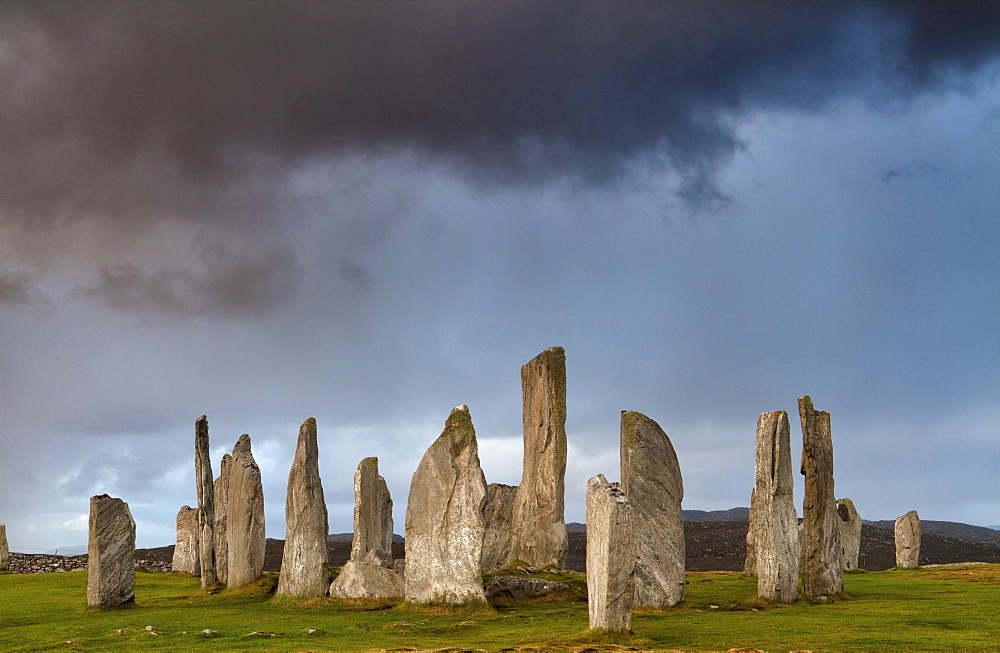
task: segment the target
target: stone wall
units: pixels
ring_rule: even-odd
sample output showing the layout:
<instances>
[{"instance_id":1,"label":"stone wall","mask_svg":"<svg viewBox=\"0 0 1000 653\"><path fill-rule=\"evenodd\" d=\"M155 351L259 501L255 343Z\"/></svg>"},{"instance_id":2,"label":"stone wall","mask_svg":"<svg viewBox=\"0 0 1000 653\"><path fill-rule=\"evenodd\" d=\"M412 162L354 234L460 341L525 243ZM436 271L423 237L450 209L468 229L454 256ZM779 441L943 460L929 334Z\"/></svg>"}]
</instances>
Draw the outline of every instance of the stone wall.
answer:
<instances>
[{"instance_id":1,"label":"stone wall","mask_svg":"<svg viewBox=\"0 0 1000 653\"><path fill-rule=\"evenodd\" d=\"M88 555L66 557L62 556L41 554L30 554L10 552L10 572L23 574L52 573L88 570ZM155 572L171 572L171 564L165 561L141 559L136 559L136 566Z\"/></svg>"}]
</instances>

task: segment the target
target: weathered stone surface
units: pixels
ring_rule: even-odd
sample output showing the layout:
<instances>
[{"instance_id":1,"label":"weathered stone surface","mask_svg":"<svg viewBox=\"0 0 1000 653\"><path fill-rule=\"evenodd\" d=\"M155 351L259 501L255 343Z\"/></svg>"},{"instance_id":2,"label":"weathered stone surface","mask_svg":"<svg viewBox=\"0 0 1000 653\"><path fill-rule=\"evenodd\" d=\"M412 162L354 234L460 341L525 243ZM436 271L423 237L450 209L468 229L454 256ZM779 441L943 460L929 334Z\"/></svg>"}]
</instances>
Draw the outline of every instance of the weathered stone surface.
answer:
<instances>
[{"instance_id":1,"label":"weathered stone surface","mask_svg":"<svg viewBox=\"0 0 1000 653\"><path fill-rule=\"evenodd\" d=\"M554 565L560 568L564 567L568 546L564 517L565 478L567 447L565 427L566 415L566 378L565 353L562 347L553 347L545 350L522 367L523 427L524 448L522 480L517 490L514 508L510 560L520 560L532 566Z\"/></svg>"},{"instance_id":2,"label":"weathered stone surface","mask_svg":"<svg viewBox=\"0 0 1000 653\"><path fill-rule=\"evenodd\" d=\"M797 599L801 551L799 537L798 520L793 497L793 477L790 444L790 426L786 411L761 413L756 427L755 484L752 496L751 516L752 521L747 534L748 558L745 570L758 576L758 596L773 601L791 603Z\"/></svg>"},{"instance_id":3,"label":"weathered stone surface","mask_svg":"<svg viewBox=\"0 0 1000 653\"><path fill-rule=\"evenodd\" d=\"M802 574L803 594L813 597L843 592L843 580L839 531L840 518L837 509L834 487L834 464L832 439L829 412L815 411L811 398L807 395L799 398L798 404L803 436L803 447L801 472L805 477L805 494L803 506L802 553Z\"/></svg>"},{"instance_id":4,"label":"weathered stone surface","mask_svg":"<svg viewBox=\"0 0 1000 653\"><path fill-rule=\"evenodd\" d=\"M220 476L214 482L215 509L214 534L216 569L217 580L224 584L228 584L228 546L227 523L228 497L227 487L228 479L228 473L232 460L231 454L226 453L223 457L220 464Z\"/></svg>"},{"instance_id":5,"label":"weathered stone surface","mask_svg":"<svg viewBox=\"0 0 1000 653\"><path fill-rule=\"evenodd\" d=\"M481 469L475 432L468 408L463 405L452 410L442 433L425 453L412 477L407 505L405 529L405 597L407 601L422 603L431 602L453 603L486 602L481 576L481 556L484 533L481 505L486 493L485 478Z\"/></svg>"},{"instance_id":6,"label":"weathered stone surface","mask_svg":"<svg viewBox=\"0 0 1000 653\"><path fill-rule=\"evenodd\" d=\"M214 529L215 513L214 489L209 448L209 430L207 417L203 415L195 422L195 475L198 505L199 537L198 545L201 582L203 588L213 584L217 581L215 559Z\"/></svg>"},{"instance_id":7,"label":"weathered stone surface","mask_svg":"<svg viewBox=\"0 0 1000 653\"><path fill-rule=\"evenodd\" d=\"M748 517L748 526L746 538L746 554L743 571L743 574L747 576L755 576L757 572L757 559L756 548L759 537L758 533L759 525L757 521L758 501L756 497L756 489L751 494L750 507Z\"/></svg>"},{"instance_id":8,"label":"weathered stone surface","mask_svg":"<svg viewBox=\"0 0 1000 653\"><path fill-rule=\"evenodd\" d=\"M228 544L227 569L227 586L231 588L241 587L260 578L263 571L265 548L265 525L264 502L260 470L252 455L250 437L244 433L235 445L227 474L227 540Z\"/></svg>"},{"instance_id":9,"label":"weathered stone surface","mask_svg":"<svg viewBox=\"0 0 1000 653\"><path fill-rule=\"evenodd\" d=\"M88 573L87 600L89 606L114 606L133 601L135 593L135 523L125 501L105 495L93 496L90 501L88 555Z\"/></svg>"},{"instance_id":10,"label":"weathered stone surface","mask_svg":"<svg viewBox=\"0 0 1000 653\"><path fill-rule=\"evenodd\" d=\"M8 570L10 565L9 558L9 548L5 528L5 524L0 524L0 570Z\"/></svg>"},{"instance_id":11,"label":"weathered stone surface","mask_svg":"<svg viewBox=\"0 0 1000 653\"><path fill-rule=\"evenodd\" d=\"M518 487L494 483L487 486L485 499L483 505L483 515L485 531L482 556L482 573L489 573L505 567L510 563L511 541L513 526L513 511Z\"/></svg>"},{"instance_id":12,"label":"weathered stone surface","mask_svg":"<svg viewBox=\"0 0 1000 653\"><path fill-rule=\"evenodd\" d=\"M314 418L308 418L300 427L296 451L290 470L286 498L286 534L280 575L276 593L280 595L304 597L326 596L329 584L328 554L327 550L328 518L318 462L317 426Z\"/></svg>"},{"instance_id":13,"label":"weathered stone surface","mask_svg":"<svg viewBox=\"0 0 1000 653\"><path fill-rule=\"evenodd\" d=\"M569 585L539 578L529 578L517 576L495 576L486 588L485 592L488 599L507 598L518 600L546 595L558 590L569 589Z\"/></svg>"},{"instance_id":14,"label":"weathered stone surface","mask_svg":"<svg viewBox=\"0 0 1000 653\"><path fill-rule=\"evenodd\" d=\"M351 560L358 562L364 561L370 552L386 563L381 566L390 567L392 559L391 548L393 534L392 501L386 482L378 473L378 457L367 457L360 462L354 477L355 506L354 513L354 536L352 541Z\"/></svg>"},{"instance_id":15,"label":"weathered stone surface","mask_svg":"<svg viewBox=\"0 0 1000 653\"><path fill-rule=\"evenodd\" d=\"M857 569L861 541L862 521L851 499L844 498L837 501L838 514L841 520L839 525L842 559L842 569L846 571Z\"/></svg>"},{"instance_id":16,"label":"weathered stone surface","mask_svg":"<svg viewBox=\"0 0 1000 653\"><path fill-rule=\"evenodd\" d=\"M176 518L176 542L172 559L172 570L191 574L197 576L200 571L200 563L198 545L199 536L198 515L198 510L184 505L179 511Z\"/></svg>"},{"instance_id":17,"label":"weathered stone surface","mask_svg":"<svg viewBox=\"0 0 1000 653\"><path fill-rule=\"evenodd\" d=\"M349 560L342 567L339 575L335 578L330 587L330 596L344 598L390 598L404 596L404 573L402 569L394 568L388 568L374 564Z\"/></svg>"},{"instance_id":18,"label":"weathered stone surface","mask_svg":"<svg viewBox=\"0 0 1000 653\"><path fill-rule=\"evenodd\" d=\"M919 556L921 541L921 525L917 511L910 511L896 519L894 528L896 557L896 566L903 568L915 568L919 566Z\"/></svg>"},{"instance_id":19,"label":"weathered stone surface","mask_svg":"<svg viewBox=\"0 0 1000 653\"><path fill-rule=\"evenodd\" d=\"M586 559L589 617L589 628L602 628L606 631L631 631L631 611L633 599L636 558L636 543L633 522L633 509L619 483L608 483L602 474L588 480L586 492L586 508L587 542Z\"/></svg>"},{"instance_id":20,"label":"weathered stone surface","mask_svg":"<svg viewBox=\"0 0 1000 653\"><path fill-rule=\"evenodd\" d=\"M670 440L657 422L636 411L623 411L621 415L620 452L622 487L631 505L637 554L633 605L658 607L673 606L685 599L685 550L684 527L681 503L683 496L683 485L680 467Z\"/></svg>"}]
</instances>

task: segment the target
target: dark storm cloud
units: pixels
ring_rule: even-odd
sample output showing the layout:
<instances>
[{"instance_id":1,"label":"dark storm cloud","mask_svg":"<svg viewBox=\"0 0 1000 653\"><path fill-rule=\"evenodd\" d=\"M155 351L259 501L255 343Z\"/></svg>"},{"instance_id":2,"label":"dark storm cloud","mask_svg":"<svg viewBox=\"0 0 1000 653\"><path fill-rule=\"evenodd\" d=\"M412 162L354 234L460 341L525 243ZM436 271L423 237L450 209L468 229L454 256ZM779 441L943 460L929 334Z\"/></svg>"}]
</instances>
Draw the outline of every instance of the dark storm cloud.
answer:
<instances>
[{"instance_id":1,"label":"dark storm cloud","mask_svg":"<svg viewBox=\"0 0 1000 653\"><path fill-rule=\"evenodd\" d=\"M47 297L37 289L39 275L34 273L26 272L8 273L0 272L0 305L15 306L27 306L47 303Z\"/></svg>"}]
</instances>

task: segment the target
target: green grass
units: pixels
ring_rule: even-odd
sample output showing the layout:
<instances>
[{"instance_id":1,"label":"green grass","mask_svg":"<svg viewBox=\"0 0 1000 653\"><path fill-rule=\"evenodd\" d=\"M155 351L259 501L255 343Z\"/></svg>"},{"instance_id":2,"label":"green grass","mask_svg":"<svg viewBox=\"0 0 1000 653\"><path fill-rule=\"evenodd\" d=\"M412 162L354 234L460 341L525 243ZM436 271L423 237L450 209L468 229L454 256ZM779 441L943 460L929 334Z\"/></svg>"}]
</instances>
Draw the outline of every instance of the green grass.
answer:
<instances>
[{"instance_id":1,"label":"green grass","mask_svg":"<svg viewBox=\"0 0 1000 653\"><path fill-rule=\"evenodd\" d=\"M727 572L689 572L688 599L684 605L663 610L636 610L631 635L587 632L588 618L580 577L544 571L540 575L570 583L572 588L556 597L519 602L503 601L487 606L400 606L391 601L299 600L271 596L277 579L273 574L248 587L209 594L201 590L198 579L176 574L137 573L136 604L122 609L89 610L86 606L86 572L34 575L0 575L0 650L332 650L470 648L497 650L517 647L578 650L611 648L713 650L748 647L771 651L810 650L997 650L1000 646L1000 565L846 574L844 595L826 604L803 600L788 606L770 605L755 599L755 580Z\"/></svg>"}]
</instances>

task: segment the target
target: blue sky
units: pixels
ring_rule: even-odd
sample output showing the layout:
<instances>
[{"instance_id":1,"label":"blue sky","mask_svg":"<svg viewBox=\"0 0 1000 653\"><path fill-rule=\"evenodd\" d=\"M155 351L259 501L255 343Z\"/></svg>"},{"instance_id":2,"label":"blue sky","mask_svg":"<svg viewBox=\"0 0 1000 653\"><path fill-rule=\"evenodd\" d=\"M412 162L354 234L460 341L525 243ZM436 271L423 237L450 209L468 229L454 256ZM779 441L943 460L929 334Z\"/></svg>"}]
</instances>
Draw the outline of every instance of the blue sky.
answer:
<instances>
[{"instance_id":1,"label":"blue sky","mask_svg":"<svg viewBox=\"0 0 1000 653\"><path fill-rule=\"evenodd\" d=\"M516 484L521 477L520 366L549 345L566 347L568 378L567 521L583 521L583 484L597 472L617 479L619 411L638 410L657 420L672 439L685 478L685 508L711 510L748 504L753 475L754 426L761 411L789 410L795 459L802 447L795 400L805 393L832 416L838 496L851 496L864 519L889 519L915 508L923 518L1000 525L1000 183L1000 12L994 3L389 3L271 5L12 3L0 8L0 120L5 162L0 171L0 515L13 549L46 549L84 543L89 496L106 492L130 503L142 547L172 543L177 509L194 503L193 423L208 414L214 465L247 432L264 477L268 537L284 537L284 492L300 422L315 416L332 532L351 530L353 470L362 457L376 455L395 502L397 532L401 532L410 475L454 405L469 405L488 482Z\"/></svg>"}]
</instances>

